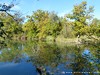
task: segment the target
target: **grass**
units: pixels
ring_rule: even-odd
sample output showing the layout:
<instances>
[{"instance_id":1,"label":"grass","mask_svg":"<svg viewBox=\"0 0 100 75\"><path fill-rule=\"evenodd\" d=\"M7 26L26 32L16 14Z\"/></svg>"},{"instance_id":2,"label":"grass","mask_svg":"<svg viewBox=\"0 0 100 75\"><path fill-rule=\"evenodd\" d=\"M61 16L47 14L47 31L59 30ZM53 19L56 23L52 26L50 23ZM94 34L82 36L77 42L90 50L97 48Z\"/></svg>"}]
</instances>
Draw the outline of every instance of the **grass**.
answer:
<instances>
[{"instance_id":1,"label":"grass","mask_svg":"<svg viewBox=\"0 0 100 75\"><path fill-rule=\"evenodd\" d=\"M64 38L63 36L59 36L56 38L56 42L69 43L79 43L78 40L78 38Z\"/></svg>"}]
</instances>

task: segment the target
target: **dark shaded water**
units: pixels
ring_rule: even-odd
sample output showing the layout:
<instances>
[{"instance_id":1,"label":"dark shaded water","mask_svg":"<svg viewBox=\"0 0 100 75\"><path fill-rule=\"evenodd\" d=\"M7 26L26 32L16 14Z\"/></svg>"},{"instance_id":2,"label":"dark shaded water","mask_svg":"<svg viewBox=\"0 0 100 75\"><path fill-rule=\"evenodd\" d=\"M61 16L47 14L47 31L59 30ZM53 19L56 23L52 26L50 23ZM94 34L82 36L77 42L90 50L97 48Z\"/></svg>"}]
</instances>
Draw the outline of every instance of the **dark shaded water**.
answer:
<instances>
[{"instance_id":1,"label":"dark shaded water","mask_svg":"<svg viewBox=\"0 0 100 75\"><path fill-rule=\"evenodd\" d=\"M90 45L82 45L64 44L60 44L41 42L32 41L22 42L14 42L10 41L5 43L0 46L0 75L100 75L100 44Z\"/></svg>"}]
</instances>

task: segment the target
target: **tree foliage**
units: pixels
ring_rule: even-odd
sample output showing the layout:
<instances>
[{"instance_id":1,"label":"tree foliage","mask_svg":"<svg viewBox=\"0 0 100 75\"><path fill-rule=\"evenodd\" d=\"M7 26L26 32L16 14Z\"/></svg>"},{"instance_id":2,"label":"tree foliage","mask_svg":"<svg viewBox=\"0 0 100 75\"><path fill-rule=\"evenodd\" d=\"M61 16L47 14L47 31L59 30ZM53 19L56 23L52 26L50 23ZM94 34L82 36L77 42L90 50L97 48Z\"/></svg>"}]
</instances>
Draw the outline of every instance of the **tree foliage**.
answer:
<instances>
[{"instance_id":1,"label":"tree foliage","mask_svg":"<svg viewBox=\"0 0 100 75\"><path fill-rule=\"evenodd\" d=\"M15 34L19 34L22 30L21 23L22 25L21 21L22 23L22 18L17 18L18 16L18 14L13 15L13 17L18 21L15 21L12 17L5 13L0 13L0 19L1 23L0 27L0 31L4 33L2 35L3 37L5 33L8 37L12 37L14 33Z\"/></svg>"},{"instance_id":2,"label":"tree foliage","mask_svg":"<svg viewBox=\"0 0 100 75\"><path fill-rule=\"evenodd\" d=\"M24 32L25 30L26 35L30 35L29 36L33 35L33 37L38 37L36 38L42 39L49 35L56 37L59 33L60 35L61 25L59 19L59 18L54 12L50 13L46 11L40 10L38 10L34 12L33 15L29 16L28 15L28 20L23 27Z\"/></svg>"},{"instance_id":3,"label":"tree foliage","mask_svg":"<svg viewBox=\"0 0 100 75\"><path fill-rule=\"evenodd\" d=\"M92 35L96 35L96 36L100 37L100 20L96 18L95 17L92 21L90 28L90 32Z\"/></svg>"},{"instance_id":4,"label":"tree foliage","mask_svg":"<svg viewBox=\"0 0 100 75\"><path fill-rule=\"evenodd\" d=\"M31 38L44 39L49 36L54 37L52 38L56 38L59 35L64 36L66 38L70 38L80 35L80 36L87 35L89 36L94 35L99 37L100 35L100 20L95 18L93 20L93 14L92 16L93 10L94 12L93 6L91 6L87 7L87 3L88 2L84 1L82 3L75 5L74 6L74 7L71 13L68 14L64 17L60 17L54 12L50 12L43 10L38 10L33 12L30 16L28 14L26 22L23 23L23 18L22 18L20 13L18 13L18 12L11 16L12 15L5 13L7 12L0 12L0 37L14 37L15 35L19 37L20 33L21 35L20 37L26 36L27 38Z\"/></svg>"},{"instance_id":5,"label":"tree foliage","mask_svg":"<svg viewBox=\"0 0 100 75\"><path fill-rule=\"evenodd\" d=\"M78 35L82 35L86 34L85 29L86 26L88 25L87 20L90 20L92 17L91 13L93 12L93 8L91 5L88 9L87 6L87 2L85 1L84 0L81 4L77 5L75 5L73 10L72 13L73 14L67 14L67 18L73 19L74 20L74 24L73 28L75 31L75 35L77 36Z\"/></svg>"}]
</instances>

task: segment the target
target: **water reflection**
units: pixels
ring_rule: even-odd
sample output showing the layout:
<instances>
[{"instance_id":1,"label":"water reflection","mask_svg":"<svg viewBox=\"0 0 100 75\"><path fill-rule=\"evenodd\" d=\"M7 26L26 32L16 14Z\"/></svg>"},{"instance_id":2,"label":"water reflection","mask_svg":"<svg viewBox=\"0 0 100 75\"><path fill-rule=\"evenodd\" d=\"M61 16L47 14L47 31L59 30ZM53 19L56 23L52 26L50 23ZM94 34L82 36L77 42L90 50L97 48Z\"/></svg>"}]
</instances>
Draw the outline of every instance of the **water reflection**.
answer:
<instances>
[{"instance_id":1,"label":"water reflection","mask_svg":"<svg viewBox=\"0 0 100 75\"><path fill-rule=\"evenodd\" d=\"M34 41L18 42L19 41L15 42L9 41L5 46L0 48L0 75L8 75L9 72L9 75L39 75L37 74L44 75L99 75L100 73L100 52L100 44L92 45L87 45L89 46L83 45L60 45L53 43L40 42ZM87 73L90 72L92 73Z\"/></svg>"}]
</instances>

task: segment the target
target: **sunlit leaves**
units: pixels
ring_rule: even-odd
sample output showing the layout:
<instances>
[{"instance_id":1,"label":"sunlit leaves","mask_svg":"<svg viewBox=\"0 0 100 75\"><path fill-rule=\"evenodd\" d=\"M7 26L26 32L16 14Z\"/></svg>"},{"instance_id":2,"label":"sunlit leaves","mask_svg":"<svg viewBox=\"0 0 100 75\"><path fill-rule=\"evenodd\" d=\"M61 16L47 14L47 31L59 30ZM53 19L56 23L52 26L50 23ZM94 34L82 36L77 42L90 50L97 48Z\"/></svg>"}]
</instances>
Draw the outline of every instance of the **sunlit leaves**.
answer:
<instances>
[{"instance_id":1,"label":"sunlit leaves","mask_svg":"<svg viewBox=\"0 0 100 75\"><path fill-rule=\"evenodd\" d=\"M19 34L22 30L21 26L22 22L22 20L21 16L19 17L18 15L21 15L19 14L16 15L16 14L12 16L18 20L16 22L12 17L5 13L2 13L1 11L0 16L0 21L5 25L1 27L3 28L2 29L5 33L5 35L6 33L8 38L8 36L11 37L14 35L12 34Z\"/></svg>"},{"instance_id":2,"label":"sunlit leaves","mask_svg":"<svg viewBox=\"0 0 100 75\"><path fill-rule=\"evenodd\" d=\"M86 31L85 27L85 26L89 25L87 24L87 20L91 19L92 17L91 13L93 12L93 8L91 5L88 9L87 6L87 2L85 1L84 0L81 4L77 5L75 5L73 10L71 15L70 13L69 15L68 13L67 18L73 19L74 21L74 29L73 27L74 31L75 29L76 35L83 35L83 32L85 34L84 30L85 31ZM87 33L88 32L86 32L86 33Z\"/></svg>"},{"instance_id":3,"label":"sunlit leaves","mask_svg":"<svg viewBox=\"0 0 100 75\"><path fill-rule=\"evenodd\" d=\"M51 12L40 10L38 10L34 12L33 13L31 16L28 16L28 21L24 24L23 29L25 32L27 36L28 35L30 37L30 36L35 34L35 38L36 37L40 39L46 38L46 36L50 35L55 37L60 33L61 27L60 21L58 16L53 12ZM27 34L32 34L30 35Z\"/></svg>"}]
</instances>

